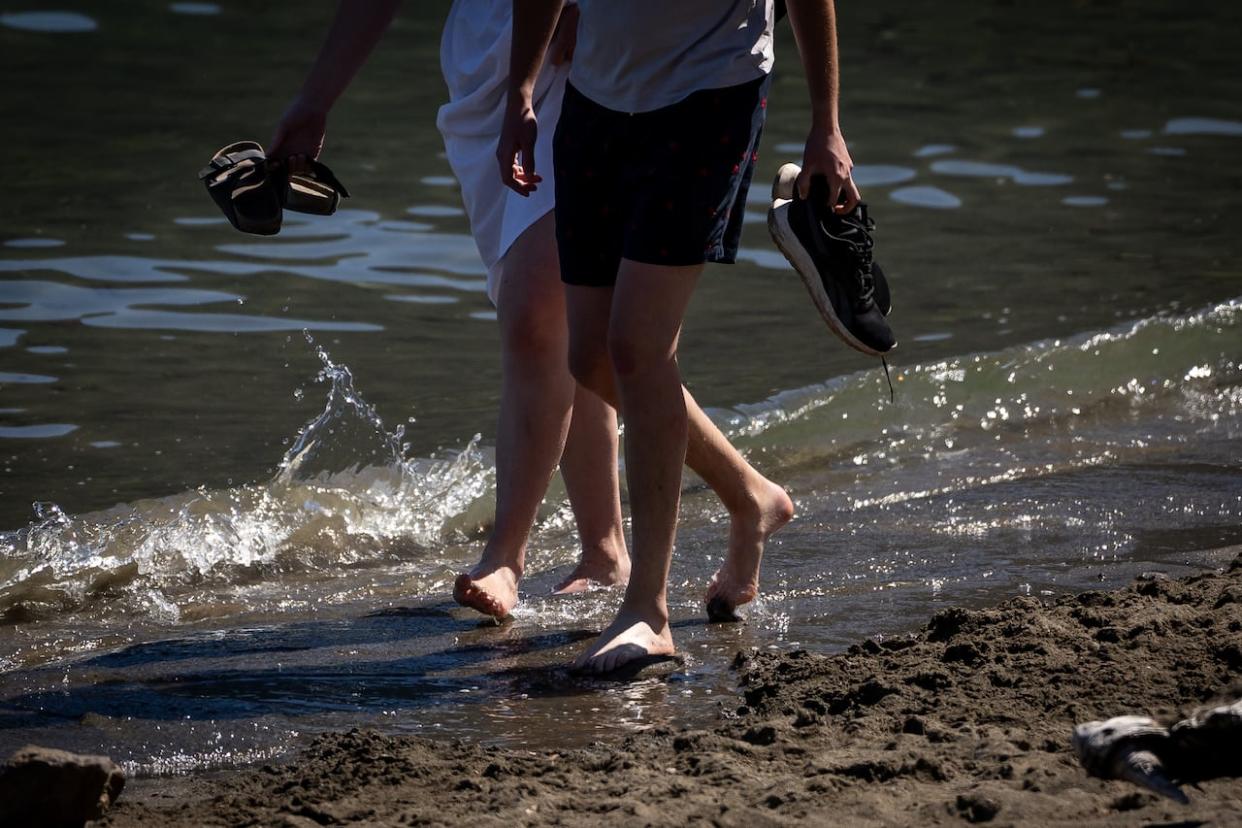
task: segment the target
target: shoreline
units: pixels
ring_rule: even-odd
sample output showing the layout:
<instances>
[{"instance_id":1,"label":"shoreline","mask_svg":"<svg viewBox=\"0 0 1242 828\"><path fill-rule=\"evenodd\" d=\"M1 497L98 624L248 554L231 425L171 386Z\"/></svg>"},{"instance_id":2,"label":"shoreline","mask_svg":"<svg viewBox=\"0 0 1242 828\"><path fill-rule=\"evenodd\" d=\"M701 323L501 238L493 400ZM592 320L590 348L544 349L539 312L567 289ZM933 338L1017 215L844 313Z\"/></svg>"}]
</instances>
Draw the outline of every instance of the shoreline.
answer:
<instances>
[{"instance_id":1,"label":"shoreline","mask_svg":"<svg viewBox=\"0 0 1242 828\"><path fill-rule=\"evenodd\" d=\"M1048 602L1021 596L984 611L952 608L936 613L922 629L882 641L870 639L839 655L739 653L734 663L744 703L710 729L655 729L611 743L566 752L528 751L358 731L322 735L288 764L135 782L98 826L394 824L461 825L597 824L603 818L626 824L708 823L755 826L831 818L857 825L1080 824L1128 825L1187 820L1212 825L1236 824L1242 809L1242 786L1228 778L1187 788L1192 804L1182 806L1127 783L1091 779L1080 767L1070 748L1070 731L1077 722L1137 713L1171 720L1204 704L1242 697L1242 548L1214 550L1224 569L1174 580L1160 575L1143 576L1124 588L1064 596Z\"/></svg>"}]
</instances>

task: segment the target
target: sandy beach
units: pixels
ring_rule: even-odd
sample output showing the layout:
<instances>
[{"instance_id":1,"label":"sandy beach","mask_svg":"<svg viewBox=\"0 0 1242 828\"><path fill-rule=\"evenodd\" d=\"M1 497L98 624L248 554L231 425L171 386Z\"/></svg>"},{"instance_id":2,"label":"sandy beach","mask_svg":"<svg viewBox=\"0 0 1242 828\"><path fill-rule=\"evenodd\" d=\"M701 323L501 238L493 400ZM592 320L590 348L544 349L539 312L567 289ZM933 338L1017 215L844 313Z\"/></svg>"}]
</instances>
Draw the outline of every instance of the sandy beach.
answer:
<instances>
[{"instance_id":1,"label":"sandy beach","mask_svg":"<svg viewBox=\"0 0 1242 828\"><path fill-rule=\"evenodd\" d=\"M909 635L865 641L838 655L738 653L735 664L744 705L723 711L713 729L648 731L615 743L560 753L523 751L356 731L326 735L288 764L177 779L136 781L100 826L283 825L480 825L707 824L756 826L780 824L947 825L975 822L1053 825L1238 825L1242 811L1242 787L1233 779L1212 780L1188 789L1192 804L1183 807L1123 782L1089 779L1070 752L1069 735L1074 723L1135 712L1173 720L1201 705L1242 694L1242 557L1236 547L1220 551L1222 570L1176 580L1152 573L1117 591L1089 591L1048 602L1019 597L985 610L946 609Z\"/></svg>"}]
</instances>

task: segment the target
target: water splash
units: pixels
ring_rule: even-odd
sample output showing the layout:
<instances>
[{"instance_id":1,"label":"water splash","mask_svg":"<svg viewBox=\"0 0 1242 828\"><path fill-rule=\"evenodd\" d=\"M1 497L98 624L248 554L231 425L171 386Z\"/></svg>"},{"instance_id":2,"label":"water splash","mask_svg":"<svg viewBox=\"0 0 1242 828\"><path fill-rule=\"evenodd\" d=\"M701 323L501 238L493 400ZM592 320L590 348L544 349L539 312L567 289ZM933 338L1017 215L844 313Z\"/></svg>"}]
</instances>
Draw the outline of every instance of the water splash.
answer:
<instances>
[{"instance_id":1,"label":"water splash","mask_svg":"<svg viewBox=\"0 0 1242 828\"><path fill-rule=\"evenodd\" d=\"M436 561L435 550L476 531L490 510L493 471L476 435L462 450L428 458L406 458L403 425L389 431L373 408L356 389L349 367L337 363L307 335L323 364L317 380L329 384L324 410L302 427L271 481L219 490L198 489L72 518L53 503L35 503L35 520L24 529L0 534L0 614L14 622L98 606L156 621L177 622L187 613L216 613L204 603L226 606L254 584L278 585L284 579L315 572L330 573L353 567ZM414 592L433 581L415 578L409 586Z\"/></svg>"},{"instance_id":2,"label":"water splash","mask_svg":"<svg viewBox=\"0 0 1242 828\"><path fill-rule=\"evenodd\" d=\"M399 424L391 433L387 430L374 408L356 391L352 373L346 365L334 363L322 346L316 344L309 332L303 331L306 341L314 347L322 366L316 378L317 382L330 384L324 411L300 428L293 445L281 460L275 480L281 483L327 479L340 474L356 474L369 465L398 470L402 467L404 426Z\"/></svg>"},{"instance_id":3,"label":"water splash","mask_svg":"<svg viewBox=\"0 0 1242 828\"><path fill-rule=\"evenodd\" d=\"M477 435L462 450L424 459L406 456L403 427L388 428L357 388L351 372L318 346L320 382L327 386L324 408L300 429L271 481L217 490L202 488L74 518L50 504L39 504L32 525L0 536L0 612L11 621L93 611L169 623L238 612L302 610L324 600L374 599L374 583L359 577L360 590L349 595L342 575L396 567L392 581L407 597L445 591L455 569L475 553L454 546L475 537L491 516L494 473ZM1228 436L1235 433L1242 406L1242 299L1190 314L1156 316L1106 331L897 369L898 404L889 406L878 369L779 394L763 403L714 412L733 438L781 479L796 476L809 488L824 484L846 508L863 508L1012 483L1025 478L1107 466L1152 444L1192 444L1204 428Z\"/></svg>"}]
</instances>

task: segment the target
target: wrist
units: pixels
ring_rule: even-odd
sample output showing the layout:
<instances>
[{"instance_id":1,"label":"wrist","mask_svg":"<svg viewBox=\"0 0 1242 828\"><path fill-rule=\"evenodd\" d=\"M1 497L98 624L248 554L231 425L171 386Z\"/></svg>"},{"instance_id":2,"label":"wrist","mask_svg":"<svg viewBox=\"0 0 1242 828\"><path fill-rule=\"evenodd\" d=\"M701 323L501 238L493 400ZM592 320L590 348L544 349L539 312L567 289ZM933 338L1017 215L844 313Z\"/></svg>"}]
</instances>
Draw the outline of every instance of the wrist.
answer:
<instances>
[{"instance_id":1,"label":"wrist","mask_svg":"<svg viewBox=\"0 0 1242 828\"><path fill-rule=\"evenodd\" d=\"M298 111L307 115L316 116L326 119L334 100L333 96L322 90L309 86L303 88L291 102L290 109Z\"/></svg>"},{"instance_id":2,"label":"wrist","mask_svg":"<svg viewBox=\"0 0 1242 828\"><path fill-rule=\"evenodd\" d=\"M841 131L839 120L836 112L826 108L812 107L811 125L813 130L830 135L840 133Z\"/></svg>"},{"instance_id":3,"label":"wrist","mask_svg":"<svg viewBox=\"0 0 1242 828\"><path fill-rule=\"evenodd\" d=\"M533 82L528 82L522 81L518 82L510 83L507 96L507 102L510 107L527 108L533 108L533 100L534 86Z\"/></svg>"}]
</instances>

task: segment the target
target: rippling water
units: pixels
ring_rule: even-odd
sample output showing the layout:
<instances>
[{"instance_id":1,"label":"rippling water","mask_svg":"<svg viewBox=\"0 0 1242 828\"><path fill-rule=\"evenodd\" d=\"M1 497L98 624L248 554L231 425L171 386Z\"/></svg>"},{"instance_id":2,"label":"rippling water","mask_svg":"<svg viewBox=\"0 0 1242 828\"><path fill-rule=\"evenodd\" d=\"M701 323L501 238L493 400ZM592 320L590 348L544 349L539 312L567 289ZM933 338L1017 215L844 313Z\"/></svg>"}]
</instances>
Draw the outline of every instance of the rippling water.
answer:
<instances>
[{"instance_id":1,"label":"rippling water","mask_svg":"<svg viewBox=\"0 0 1242 828\"><path fill-rule=\"evenodd\" d=\"M846 126L895 296L894 403L879 367L833 341L762 229L766 187L752 191L740 264L705 275L684 336L682 367L693 390L759 468L791 489L800 517L775 539L765 562L764 593L744 627L703 626L699 595L721 556L726 516L709 492L689 478L670 596L687 667L670 679L622 687L571 684L554 670L609 619L618 596L608 590L566 600L545 594L576 555L572 522L558 486L545 504L516 621L496 627L446 600L452 576L478 556L492 511L492 440L498 384L494 314L432 121L442 91L434 53L444 4L410 5L332 120L326 157L356 195L334 218L295 218L272 240L239 236L212 211L193 174L219 144L265 135L317 44L325 21L280 4L138 3L115 9L26 9L0 14L0 60L12 84L0 114L13 137L5 162L11 189L0 214L0 517L0 751L30 741L111 754L146 774L265 760L317 730L361 724L527 745L566 745L660 723L705 722L732 703L729 659L743 646L837 648L866 635L900 633L940 606L1117 583L1146 568L1177 572L1213 564L1242 542L1242 221L1238 217L1242 104L1228 60L1241 11L1203 6L1168 17L1155 2L1136 4L1129 20L1088 4L1057 6L1035 22L1003 4L951 4L933 21L914 4L842 7ZM800 152L805 100L784 32L759 180ZM1167 42L1192 37L1202 48L1171 55ZM91 152L80 152L82 123L93 130Z\"/></svg>"}]
</instances>

